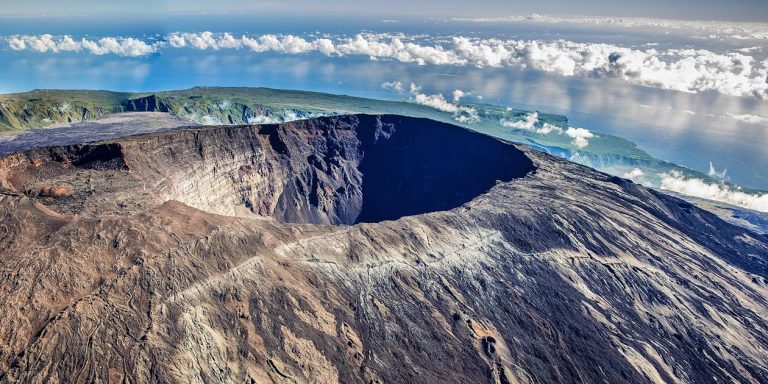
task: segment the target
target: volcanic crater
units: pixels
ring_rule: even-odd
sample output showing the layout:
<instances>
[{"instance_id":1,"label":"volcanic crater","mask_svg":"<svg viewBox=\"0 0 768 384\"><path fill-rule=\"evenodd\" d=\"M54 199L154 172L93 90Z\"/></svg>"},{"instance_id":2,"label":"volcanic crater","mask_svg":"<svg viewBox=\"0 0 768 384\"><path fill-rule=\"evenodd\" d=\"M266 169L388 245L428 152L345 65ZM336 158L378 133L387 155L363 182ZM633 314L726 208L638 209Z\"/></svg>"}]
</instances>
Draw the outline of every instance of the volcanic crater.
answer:
<instances>
[{"instance_id":1,"label":"volcanic crater","mask_svg":"<svg viewBox=\"0 0 768 384\"><path fill-rule=\"evenodd\" d=\"M536 169L533 163L523 152L506 142L459 127L424 119L404 119L393 116L359 115L323 118L278 125L215 127L166 132L127 138L114 142L41 148L5 158L4 178L10 188L42 197L68 213L134 213L135 208L175 200L209 212L237 216L252 214L271 217L281 222L343 225L376 222L456 208L487 191L497 183L523 177ZM69 193L56 195L46 192L52 189L63 189Z\"/></svg>"}]
</instances>

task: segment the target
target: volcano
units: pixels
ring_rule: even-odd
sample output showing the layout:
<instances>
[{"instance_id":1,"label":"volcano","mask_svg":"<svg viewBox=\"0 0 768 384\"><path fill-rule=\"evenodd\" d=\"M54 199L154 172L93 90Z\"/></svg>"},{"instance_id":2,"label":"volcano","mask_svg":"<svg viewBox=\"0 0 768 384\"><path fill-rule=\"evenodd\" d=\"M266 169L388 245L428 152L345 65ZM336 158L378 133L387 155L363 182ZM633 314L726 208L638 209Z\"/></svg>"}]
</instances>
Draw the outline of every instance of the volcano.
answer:
<instances>
[{"instance_id":1,"label":"volcano","mask_svg":"<svg viewBox=\"0 0 768 384\"><path fill-rule=\"evenodd\" d=\"M37 148L0 157L0 382L382 383L387 382L442 383L704 382L768 382L768 237L732 225L684 201L532 149L441 122L392 115L344 115L269 125L212 126L170 130L93 143Z\"/></svg>"}]
</instances>

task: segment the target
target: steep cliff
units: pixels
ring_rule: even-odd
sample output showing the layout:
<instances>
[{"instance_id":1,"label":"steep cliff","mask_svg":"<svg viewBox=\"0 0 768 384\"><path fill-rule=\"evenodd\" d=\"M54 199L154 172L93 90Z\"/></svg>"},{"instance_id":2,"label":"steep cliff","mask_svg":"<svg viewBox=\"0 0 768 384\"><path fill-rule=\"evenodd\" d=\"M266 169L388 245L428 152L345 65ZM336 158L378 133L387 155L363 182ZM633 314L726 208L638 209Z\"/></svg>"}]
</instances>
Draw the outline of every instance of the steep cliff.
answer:
<instances>
[{"instance_id":1,"label":"steep cliff","mask_svg":"<svg viewBox=\"0 0 768 384\"><path fill-rule=\"evenodd\" d=\"M0 158L0 312L0 380L6 382L433 382L768 382L768 238L733 226L685 202L530 149L442 123L400 116L336 116L279 125L212 127L149 134L100 143L36 149Z\"/></svg>"},{"instance_id":2,"label":"steep cliff","mask_svg":"<svg viewBox=\"0 0 768 384\"><path fill-rule=\"evenodd\" d=\"M36 90L27 93L4 95L0 95L0 132L7 130L20 130L44 127L60 124L66 124L94 119L109 114L122 111L122 103L127 100L128 94L115 92L101 91L72 91L50 90Z\"/></svg>"}]
</instances>

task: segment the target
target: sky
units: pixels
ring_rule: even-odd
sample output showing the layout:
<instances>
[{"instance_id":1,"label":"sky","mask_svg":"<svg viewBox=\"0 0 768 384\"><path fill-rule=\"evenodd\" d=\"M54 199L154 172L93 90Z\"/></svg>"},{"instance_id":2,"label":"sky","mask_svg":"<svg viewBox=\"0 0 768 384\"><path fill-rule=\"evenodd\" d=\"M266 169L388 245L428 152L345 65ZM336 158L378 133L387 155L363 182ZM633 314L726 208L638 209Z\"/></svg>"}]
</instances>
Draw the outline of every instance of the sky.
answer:
<instances>
[{"instance_id":1,"label":"sky","mask_svg":"<svg viewBox=\"0 0 768 384\"><path fill-rule=\"evenodd\" d=\"M621 16L687 19L750 21L768 21L768 0L583 0L579 1L559 0L487 0L481 1L451 0L396 0L382 1L340 0L328 1L306 0L279 1L241 0L220 0L216 1L194 0L135 0L131 1L41 0L13 1L4 0L0 12L0 16L113 15L117 14L155 16L184 13L268 13L286 15L358 16L397 17L475 17L514 14L542 13L560 15Z\"/></svg>"}]
</instances>

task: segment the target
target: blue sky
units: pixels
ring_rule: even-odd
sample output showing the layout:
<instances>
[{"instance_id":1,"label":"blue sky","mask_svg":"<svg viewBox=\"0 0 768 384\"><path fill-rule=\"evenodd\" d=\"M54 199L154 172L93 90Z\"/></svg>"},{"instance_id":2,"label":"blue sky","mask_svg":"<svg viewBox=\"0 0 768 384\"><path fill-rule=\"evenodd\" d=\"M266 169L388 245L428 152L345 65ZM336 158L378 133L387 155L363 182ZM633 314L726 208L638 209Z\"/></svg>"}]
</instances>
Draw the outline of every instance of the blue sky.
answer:
<instances>
[{"instance_id":1,"label":"blue sky","mask_svg":"<svg viewBox=\"0 0 768 384\"><path fill-rule=\"evenodd\" d=\"M360 15L375 16L429 17L446 16L495 16L509 14L543 13L565 15L614 16L637 16L665 18L762 21L768 21L768 1L764 0L591 0L572 1L562 0L526 0L520 1L500 0L470 1L462 0L398 0L367 2L356 0L317 1L309 0L276 1L246 0L221 0L215 1L193 0L136 0L132 1L38 0L5 2L0 10L0 15L7 16L26 15L101 15L105 14L160 15L172 13L196 13L219 12L271 13L286 15L316 15L356 16Z\"/></svg>"}]
</instances>

